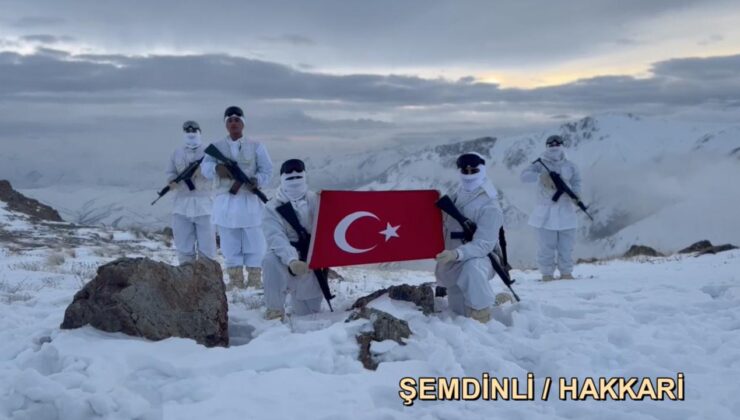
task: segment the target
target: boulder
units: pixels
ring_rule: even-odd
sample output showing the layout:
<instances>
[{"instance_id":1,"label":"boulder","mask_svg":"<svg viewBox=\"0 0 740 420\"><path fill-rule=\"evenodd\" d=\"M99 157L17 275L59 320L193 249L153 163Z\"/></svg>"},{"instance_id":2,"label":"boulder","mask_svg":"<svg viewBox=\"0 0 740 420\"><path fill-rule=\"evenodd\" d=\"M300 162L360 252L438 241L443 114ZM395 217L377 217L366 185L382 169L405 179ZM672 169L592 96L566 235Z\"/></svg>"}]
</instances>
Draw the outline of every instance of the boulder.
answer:
<instances>
[{"instance_id":1,"label":"boulder","mask_svg":"<svg viewBox=\"0 0 740 420\"><path fill-rule=\"evenodd\" d=\"M99 267L96 277L75 294L73 301L66 310L61 329L77 328L88 324L106 332L119 332L152 340L159 340L171 337L190 338L206 346L228 346L228 310L221 268L217 262L205 258L178 267L144 258L122 258Z\"/></svg>"},{"instance_id":2,"label":"boulder","mask_svg":"<svg viewBox=\"0 0 740 420\"><path fill-rule=\"evenodd\" d=\"M345 322L353 321L359 319L367 319L371 321L372 330L365 332L355 337L361 349L360 350L358 359L366 369L373 370L377 370L378 362L373 358L370 346L373 341L380 342L386 340L392 340L402 345L406 345L403 339L410 337L411 331L407 322L399 319L386 312L372 308L362 307L351 314Z\"/></svg>"},{"instance_id":3,"label":"boulder","mask_svg":"<svg viewBox=\"0 0 740 420\"><path fill-rule=\"evenodd\" d=\"M63 220L57 211L51 207L41 203L35 199L29 198L18 192L13 189L9 181L5 180L0 180L0 201L6 202L8 210L15 212L22 213L29 216L34 220L43 220L57 222L62 222Z\"/></svg>"}]
</instances>

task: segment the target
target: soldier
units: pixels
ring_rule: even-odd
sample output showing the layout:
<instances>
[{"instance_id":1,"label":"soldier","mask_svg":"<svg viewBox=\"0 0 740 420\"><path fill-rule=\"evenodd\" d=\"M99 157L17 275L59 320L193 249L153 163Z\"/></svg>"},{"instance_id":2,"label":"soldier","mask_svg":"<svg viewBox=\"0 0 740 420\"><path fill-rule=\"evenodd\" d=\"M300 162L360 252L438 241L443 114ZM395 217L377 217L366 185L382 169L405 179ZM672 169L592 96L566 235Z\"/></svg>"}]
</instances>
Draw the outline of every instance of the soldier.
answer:
<instances>
[{"instance_id":1,"label":"soldier","mask_svg":"<svg viewBox=\"0 0 740 420\"><path fill-rule=\"evenodd\" d=\"M523 182L533 183L538 181L537 204L529 217L529 224L537 229L539 246L537 260L543 281L552 281L556 265L560 273L560 279L572 279L573 261L572 256L577 225L576 208L572 200L565 195L561 195L557 201L552 201L557 189L547 169L536 161L523 170L520 177ZM546 149L540 158L551 171L558 173L563 180L575 194L580 195L581 185L581 178L578 168L566 157L564 149L564 140L558 134L546 138Z\"/></svg>"},{"instance_id":2,"label":"soldier","mask_svg":"<svg viewBox=\"0 0 740 420\"><path fill-rule=\"evenodd\" d=\"M492 306L512 300L508 293L494 294L490 281L495 275L492 264L488 256L498 246L499 230L503 223L503 213L497 201L497 192L486 176L485 160L478 153L467 153L460 156L456 162L460 178L459 188L450 197L460 212L477 225L477 229L471 241L465 243L460 235L461 225L447 214L444 219L445 249L435 257L437 262L435 274L438 284L446 288L450 309L457 314L467 316L484 323L490 320Z\"/></svg>"},{"instance_id":3,"label":"soldier","mask_svg":"<svg viewBox=\"0 0 740 420\"><path fill-rule=\"evenodd\" d=\"M214 228L211 223L212 195L212 182L204 177L199 168L190 179L176 183L172 181L192 163L204 157L204 147L201 141L200 128L196 121L187 121L183 124L184 138L184 144L176 149L171 155L166 173L170 189L175 193L172 212L172 226L175 244L178 254L178 260L181 265L196 259L199 254L210 259L216 259L216 244Z\"/></svg>"},{"instance_id":4,"label":"soldier","mask_svg":"<svg viewBox=\"0 0 740 420\"><path fill-rule=\"evenodd\" d=\"M284 318L285 314L285 305L286 295L290 293L292 303L291 312L295 315L305 315L318 312L321 308L322 292L314 272L310 271L306 262L301 260L298 250L290 242L297 243L300 235L276 209L280 206L289 203L301 226L310 234L313 226L313 221L318 209L318 195L308 189L304 162L298 159L289 159L282 164L280 170L280 185L275 197L267 203L263 225L268 244L268 251L263 262L266 310L265 318L270 319Z\"/></svg>"},{"instance_id":5,"label":"soldier","mask_svg":"<svg viewBox=\"0 0 740 420\"><path fill-rule=\"evenodd\" d=\"M245 288L243 266L248 271L246 287L261 288L261 264L266 248L265 240L261 225L264 205L256 195L243 186L234 192L230 191L234 185L234 180L227 167L210 156L206 156L202 164L202 172L207 177L216 181L216 195L213 206L212 221L218 228L222 253L224 257L230 282L229 288ZM240 168L257 187L269 184L273 166L266 148L262 143L243 137L245 123L243 111L238 107L232 106L225 109L224 120L228 134L224 139L213 143L222 154L236 162Z\"/></svg>"}]
</instances>

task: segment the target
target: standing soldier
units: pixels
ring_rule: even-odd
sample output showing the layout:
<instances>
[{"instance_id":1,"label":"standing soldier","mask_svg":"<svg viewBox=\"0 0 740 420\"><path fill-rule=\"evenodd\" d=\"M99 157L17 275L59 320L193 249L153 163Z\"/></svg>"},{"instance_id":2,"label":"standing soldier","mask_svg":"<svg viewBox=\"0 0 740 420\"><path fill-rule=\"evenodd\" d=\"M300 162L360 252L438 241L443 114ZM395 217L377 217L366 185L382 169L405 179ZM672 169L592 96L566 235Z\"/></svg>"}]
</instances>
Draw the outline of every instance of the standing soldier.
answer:
<instances>
[{"instance_id":1,"label":"standing soldier","mask_svg":"<svg viewBox=\"0 0 740 420\"><path fill-rule=\"evenodd\" d=\"M231 288L243 288L248 287L261 288L261 263L265 253L266 245L261 225L264 205L245 185L234 191L235 182L227 166L218 162L214 157L206 156L202 165L203 174L216 182L216 195L213 208L212 221L218 228L222 253L224 257ZM228 135L223 139L213 144L226 157L236 162L241 170L258 187L269 184L273 166L265 146L259 142L243 137L245 123L243 111L239 107L231 106L225 110L224 119ZM247 267L248 279L245 287L243 267Z\"/></svg>"},{"instance_id":2,"label":"standing soldier","mask_svg":"<svg viewBox=\"0 0 740 420\"><path fill-rule=\"evenodd\" d=\"M546 149L540 158L544 165L537 160L523 170L520 177L522 181L531 183L538 182L537 203L529 219L529 224L537 229L539 242L537 259L543 282L554 280L553 274L557 265L561 279L572 279L573 261L572 256L577 225L576 208L572 200L565 194L556 195L558 192L549 171L557 173L576 195L580 195L581 185L581 178L577 167L567 159L564 150L564 140L558 134L546 138Z\"/></svg>"},{"instance_id":3,"label":"standing soldier","mask_svg":"<svg viewBox=\"0 0 740 420\"><path fill-rule=\"evenodd\" d=\"M199 124L194 121L186 121L183 126L185 144L174 151L171 156L167 171L167 176L170 190L175 192L174 203L172 213L172 225L174 241L178 254L178 259L180 264L194 261L199 254L210 259L215 259L216 253L215 233L210 218L212 206L212 182L204 177L199 169L195 171L192 177L177 183L172 181L189 166L204 157L204 147L201 141Z\"/></svg>"},{"instance_id":4,"label":"standing soldier","mask_svg":"<svg viewBox=\"0 0 740 420\"><path fill-rule=\"evenodd\" d=\"M298 159L289 159L282 164L280 170L281 183L275 197L268 202L264 222L264 227L269 249L263 262L264 272L266 312L264 318L271 319L283 318L285 314L285 301L288 293L292 296L292 313L299 316L318 312L321 307L322 291L315 273L309 269L294 244L299 244L300 235L281 212L281 207L288 206L287 211L296 216L291 218L300 224L297 228L311 234L314 219L318 210L318 196L308 189L304 162Z\"/></svg>"},{"instance_id":5,"label":"standing soldier","mask_svg":"<svg viewBox=\"0 0 740 420\"><path fill-rule=\"evenodd\" d=\"M445 214L444 221L445 249L435 257L437 262L435 274L438 284L446 288L450 310L457 314L467 316L483 323L490 321L492 306L508 302L513 298L507 293L494 294L490 281L495 274L491 261L487 255L497 248L500 229L504 220L502 211L497 201L497 192L486 176L485 160L478 153L467 153L459 156L456 163L459 171L460 183L458 189L450 197L461 214L478 226L471 240L467 242L462 236L462 227L455 219Z\"/></svg>"}]
</instances>

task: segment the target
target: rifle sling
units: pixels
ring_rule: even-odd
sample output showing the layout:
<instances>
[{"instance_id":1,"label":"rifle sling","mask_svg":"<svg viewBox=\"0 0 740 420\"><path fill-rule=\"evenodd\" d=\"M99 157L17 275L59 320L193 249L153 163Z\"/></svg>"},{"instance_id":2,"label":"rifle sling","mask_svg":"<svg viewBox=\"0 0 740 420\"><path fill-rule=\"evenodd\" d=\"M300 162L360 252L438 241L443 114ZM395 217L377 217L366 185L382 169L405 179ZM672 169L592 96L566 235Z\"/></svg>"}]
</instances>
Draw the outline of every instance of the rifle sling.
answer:
<instances>
[{"instance_id":1,"label":"rifle sling","mask_svg":"<svg viewBox=\"0 0 740 420\"><path fill-rule=\"evenodd\" d=\"M290 202L288 202L276 207L276 210L298 235L299 237L299 241L290 243L298 251L299 255L302 254L300 245L300 238L306 238L310 240L310 235L306 229L301 225L295 212ZM328 269L315 269L313 272L332 313L333 309L330 301L335 297L331 292L328 285ZM307 254L307 249L305 253Z\"/></svg>"}]
</instances>

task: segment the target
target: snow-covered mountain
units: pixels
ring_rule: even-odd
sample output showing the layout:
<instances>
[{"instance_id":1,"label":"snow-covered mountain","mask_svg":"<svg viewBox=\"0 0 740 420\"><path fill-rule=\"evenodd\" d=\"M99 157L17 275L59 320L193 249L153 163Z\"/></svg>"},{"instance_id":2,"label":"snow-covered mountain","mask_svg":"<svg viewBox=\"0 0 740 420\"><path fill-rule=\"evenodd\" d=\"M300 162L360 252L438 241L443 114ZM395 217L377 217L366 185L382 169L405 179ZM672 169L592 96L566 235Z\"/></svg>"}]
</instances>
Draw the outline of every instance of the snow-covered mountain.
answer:
<instances>
[{"instance_id":1,"label":"snow-covered mountain","mask_svg":"<svg viewBox=\"0 0 740 420\"><path fill-rule=\"evenodd\" d=\"M554 130L504 138L486 137L473 140L406 150L384 151L385 155L395 156L382 171L376 171L368 182L356 188L373 190L433 188L445 191L455 187L458 175L454 168L454 160L461 152L476 151L487 157L489 176L501 193L501 204L505 211L507 228L510 233L513 258L524 264L533 262L533 232L526 226L527 214L534 205L534 186L520 183L519 172L540 154L549 135L559 133L566 139L569 157L580 167L584 181L583 197L595 219L593 223L582 217L581 238L576 253L581 257L600 257L620 254L637 241L672 252L699 237L721 242L737 242L740 237L740 219L734 216L736 205L740 204L740 188L730 181L740 177L740 126L720 127L713 124L698 124L667 119L647 118L627 114L592 117L561 125ZM343 166L360 166L364 161L343 157Z\"/></svg>"},{"instance_id":2,"label":"snow-covered mountain","mask_svg":"<svg viewBox=\"0 0 740 420\"><path fill-rule=\"evenodd\" d=\"M576 252L578 257L600 257L621 254L633 243L642 242L669 252L693 241L706 238L719 243L740 242L740 220L733 214L740 203L740 184L733 182L740 177L740 125L689 122L670 118L642 117L629 114L608 114L566 123L548 130L516 136L490 137L421 146L399 146L348 154L328 154L320 159L308 159L309 182L314 189L401 189L434 188L443 191L455 187L457 178L453 160L462 152L476 151L487 157L490 177L501 193L501 202L506 214L512 259L520 264L533 264L534 234L525 222L534 204L534 186L520 183L518 173L544 149L544 140L549 134L559 133L568 140L568 156L580 167L584 180L583 199L596 219L592 224L584 217ZM160 185L156 183L150 190L131 190L125 187L71 186L21 190L57 208L67 220L92 219L101 223L120 226L137 225L155 230L168 224L169 203L166 198L153 207L149 205Z\"/></svg>"}]
</instances>

